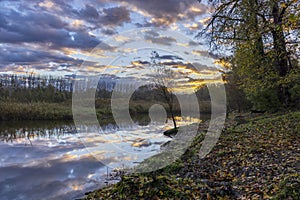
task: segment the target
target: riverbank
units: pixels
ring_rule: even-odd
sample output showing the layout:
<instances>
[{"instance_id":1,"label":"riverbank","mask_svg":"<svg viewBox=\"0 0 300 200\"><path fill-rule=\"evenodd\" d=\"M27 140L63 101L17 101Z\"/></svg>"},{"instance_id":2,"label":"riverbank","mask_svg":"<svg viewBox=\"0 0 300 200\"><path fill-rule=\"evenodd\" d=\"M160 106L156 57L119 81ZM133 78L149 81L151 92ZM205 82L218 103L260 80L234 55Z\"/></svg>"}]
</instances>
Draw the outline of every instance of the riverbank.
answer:
<instances>
[{"instance_id":1,"label":"riverbank","mask_svg":"<svg viewBox=\"0 0 300 200\"><path fill-rule=\"evenodd\" d=\"M269 114L265 114L254 117L249 114L245 115L241 122L240 117L233 119L233 116L227 120L225 128L217 144L206 158L200 159L197 154L204 136L203 132L198 135L191 146L182 157L170 165L156 172L129 175L123 176L120 182L102 189L93 192L87 195L86 199L189 199L299 199L300 197L300 148L300 127L299 123L300 119L300 110L296 112Z\"/></svg>"},{"instance_id":2,"label":"riverbank","mask_svg":"<svg viewBox=\"0 0 300 200\"><path fill-rule=\"evenodd\" d=\"M63 102L58 103L44 102L31 102L33 103L18 102L0 101L0 121L23 120L73 120L72 107L72 100L68 100ZM96 99L95 102L96 113L98 120L102 122L113 121L113 118L111 110L110 99ZM149 108L157 102L139 101L130 101L129 111L132 115L133 119L135 114L148 114ZM210 102L201 102L200 104L201 110L201 114L210 113ZM180 107L176 106L173 113L180 114ZM165 106L167 110L167 105L162 104Z\"/></svg>"},{"instance_id":3,"label":"riverbank","mask_svg":"<svg viewBox=\"0 0 300 200\"><path fill-rule=\"evenodd\" d=\"M0 102L0 121L33 120L73 120L72 107L72 101L66 101L61 103L37 102L30 103L10 102ZM102 122L113 121L112 113L110 107L110 102L107 100L96 100L95 107L96 105L96 114L98 119ZM148 112L148 104L139 102L137 103L132 103L130 108L130 112L134 114L142 114Z\"/></svg>"},{"instance_id":4,"label":"riverbank","mask_svg":"<svg viewBox=\"0 0 300 200\"><path fill-rule=\"evenodd\" d=\"M73 118L71 107L71 103L67 102L59 103L48 103L38 102L30 103L8 102L0 102L0 119L1 121L18 120L72 120Z\"/></svg>"}]
</instances>

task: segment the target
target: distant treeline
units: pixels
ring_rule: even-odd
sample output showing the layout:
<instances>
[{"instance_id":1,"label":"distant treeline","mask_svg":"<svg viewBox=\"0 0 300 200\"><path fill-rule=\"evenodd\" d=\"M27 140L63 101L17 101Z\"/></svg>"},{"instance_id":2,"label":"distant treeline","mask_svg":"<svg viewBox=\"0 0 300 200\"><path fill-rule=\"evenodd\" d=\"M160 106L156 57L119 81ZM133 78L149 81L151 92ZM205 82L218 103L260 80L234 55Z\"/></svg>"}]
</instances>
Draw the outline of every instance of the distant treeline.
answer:
<instances>
[{"instance_id":1,"label":"distant treeline","mask_svg":"<svg viewBox=\"0 0 300 200\"><path fill-rule=\"evenodd\" d=\"M73 83L72 79L63 77L42 76L28 75L0 74L0 100L5 101L28 102L62 102L72 97Z\"/></svg>"},{"instance_id":2,"label":"distant treeline","mask_svg":"<svg viewBox=\"0 0 300 200\"><path fill-rule=\"evenodd\" d=\"M69 110L74 84L75 76L56 77L50 76L37 76L32 74L28 75L0 74L0 101L3 102L28 103L59 103L67 101L68 109ZM143 111L148 110L148 107L152 105L151 102L160 102L165 103L164 98L156 88L150 85L146 85L136 89L131 97L131 101L136 102L142 102L143 106L147 105L147 109L146 107L142 109ZM227 105L228 111L239 110L244 110L249 108L249 103L245 98L245 96L242 91L238 89L235 85L230 84L226 84L227 100ZM106 101L96 101L96 108L101 109L107 109L110 105L111 96L115 86L113 81L108 79L104 81L100 79L96 91L95 98L100 100L102 99ZM209 91L206 85L201 85L194 91L198 99L200 107L202 111L209 112L211 108L210 102L211 100ZM121 93L132 89L130 84L125 84L120 88L114 89ZM174 108L177 110L181 110L175 95ZM217 83L214 87L218 87ZM84 84L85 81L81 82Z\"/></svg>"}]
</instances>

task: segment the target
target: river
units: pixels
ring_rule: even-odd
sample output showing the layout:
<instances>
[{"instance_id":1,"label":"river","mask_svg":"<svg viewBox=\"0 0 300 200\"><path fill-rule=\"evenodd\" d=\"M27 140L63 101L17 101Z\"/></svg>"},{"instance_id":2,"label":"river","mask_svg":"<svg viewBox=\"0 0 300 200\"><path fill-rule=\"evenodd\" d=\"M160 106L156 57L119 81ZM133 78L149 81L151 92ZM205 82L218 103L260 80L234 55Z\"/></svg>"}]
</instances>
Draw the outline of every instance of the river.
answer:
<instances>
[{"instance_id":1,"label":"river","mask_svg":"<svg viewBox=\"0 0 300 200\"><path fill-rule=\"evenodd\" d=\"M76 128L72 122L53 121L3 122L0 123L0 196L2 200L23 199L71 199L83 197L84 193L101 187L106 184L107 177L113 168L118 168L122 167L129 168L137 164L147 158L160 152L162 144L172 139L163 135L163 131L171 127L172 124L170 119L166 124L149 124L143 120L137 120L134 126L119 128L112 123L108 123L101 126L102 132L89 138L89 134L81 135L76 133ZM180 125L192 123L191 119L187 121L182 119L178 121ZM117 152L113 152L112 148L108 145L113 145L122 150ZM86 127L88 131L93 132L93 127Z\"/></svg>"}]
</instances>

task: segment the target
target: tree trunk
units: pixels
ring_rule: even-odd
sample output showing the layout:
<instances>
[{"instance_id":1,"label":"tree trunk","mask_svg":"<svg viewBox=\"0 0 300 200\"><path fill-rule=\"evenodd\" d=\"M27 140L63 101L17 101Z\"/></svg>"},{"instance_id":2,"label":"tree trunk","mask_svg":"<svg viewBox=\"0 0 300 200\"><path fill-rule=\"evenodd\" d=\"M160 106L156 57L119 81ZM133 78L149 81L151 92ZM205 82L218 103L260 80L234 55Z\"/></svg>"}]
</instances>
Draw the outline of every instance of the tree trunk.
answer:
<instances>
[{"instance_id":1,"label":"tree trunk","mask_svg":"<svg viewBox=\"0 0 300 200\"><path fill-rule=\"evenodd\" d=\"M264 56L264 47L262 35L259 25L258 17L258 13L257 15L259 5L257 1L257 0L254 2L254 6L253 4L253 0L250 0L249 2L249 6L251 10L250 17L251 15L250 23L253 23L253 31L254 32L250 31L255 34L254 55L258 56L260 61Z\"/></svg>"},{"instance_id":2,"label":"tree trunk","mask_svg":"<svg viewBox=\"0 0 300 200\"><path fill-rule=\"evenodd\" d=\"M274 3L273 6L272 10L272 14L274 22L275 27L274 28L272 31L273 42L274 48L276 55L276 64L277 66L279 71L279 75L283 77L284 76L288 73L288 59L286 47L285 38L282 25L282 16L281 16L279 7L278 3Z\"/></svg>"},{"instance_id":3,"label":"tree trunk","mask_svg":"<svg viewBox=\"0 0 300 200\"><path fill-rule=\"evenodd\" d=\"M175 117L173 112L174 111L170 109L172 119L174 127L174 129L178 129L177 128Z\"/></svg>"},{"instance_id":4,"label":"tree trunk","mask_svg":"<svg viewBox=\"0 0 300 200\"><path fill-rule=\"evenodd\" d=\"M288 61L288 55L286 47L285 38L283 29L282 24L282 14L280 10L278 2L274 2L272 6L272 15L274 22L274 27L272 31L273 43L276 58L275 59L275 63L274 63L278 71L278 73L280 77L284 77L288 74L289 70ZM287 106L289 105L291 100L291 96L289 92L287 87L282 85L279 85L278 92L278 97L281 102L282 103Z\"/></svg>"}]
</instances>

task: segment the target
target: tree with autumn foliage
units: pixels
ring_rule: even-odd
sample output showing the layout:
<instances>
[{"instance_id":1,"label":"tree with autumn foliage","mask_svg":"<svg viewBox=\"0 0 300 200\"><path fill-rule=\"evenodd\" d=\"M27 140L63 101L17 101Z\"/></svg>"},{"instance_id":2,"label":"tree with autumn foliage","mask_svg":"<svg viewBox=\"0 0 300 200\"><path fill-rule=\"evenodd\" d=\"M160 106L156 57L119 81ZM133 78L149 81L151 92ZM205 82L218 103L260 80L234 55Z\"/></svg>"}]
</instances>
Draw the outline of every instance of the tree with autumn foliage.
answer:
<instances>
[{"instance_id":1,"label":"tree with autumn foliage","mask_svg":"<svg viewBox=\"0 0 300 200\"><path fill-rule=\"evenodd\" d=\"M229 80L235 80L235 84L244 91L245 95L252 103L255 110L273 110L282 107L290 107L296 105L300 99L300 73L299 66L300 50L299 46L300 22L300 3L296 0L208 0L214 10L206 28L200 32L198 36L205 36L209 38L212 50L226 51L231 53L231 55L223 58L231 63L226 77L235 76Z\"/></svg>"}]
</instances>

